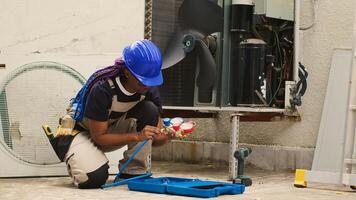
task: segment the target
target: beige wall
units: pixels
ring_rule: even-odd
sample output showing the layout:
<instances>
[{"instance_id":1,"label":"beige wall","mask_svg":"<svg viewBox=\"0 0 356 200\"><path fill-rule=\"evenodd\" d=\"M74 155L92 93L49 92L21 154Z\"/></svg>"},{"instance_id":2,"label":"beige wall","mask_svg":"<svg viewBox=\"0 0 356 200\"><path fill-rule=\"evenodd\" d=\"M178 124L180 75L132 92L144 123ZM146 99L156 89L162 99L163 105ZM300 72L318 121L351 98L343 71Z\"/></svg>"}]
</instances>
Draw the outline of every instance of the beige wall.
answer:
<instances>
[{"instance_id":1,"label":"beige wall","mask_svg":"<svg viewBox=\"0 0 356 200\"><path fill-rule=\"evenodd\" d=\"M303 99L303 105L299 110L302 116L302 121L297 123L289 122L268 124L255 123L257 124L245 124L243 127L242 140L249 143L266 144L274 144L286 146L314 147L318 132L326 90L333 49L343 47L352 48L353 22L355 7L355 0L332 1L326 0L314 0L315 4L316 18L315 24L313 28L305 31L301 31L301 44L300 59L308 68L309 73L308 88L307 92ZM302 13L301 25L306 26L311 23L311 0L302 0L301 15Z\"/></svg>"},{"instance_id":2,"label":"beige wall","mask_svg":"<svg viewBox=\"0 0 356 200\"><path fill-rule=\"evenodd\" d=\"M241 123L241 131L240 142L254 144L274 145L304 147L314 147L316 142L327 84L332 54L334 48L352 48L352 31L355 8L355 0L349 0L336 1L326 0L301 0L301 26L305 27L312 23L312 6L311 1L315 2L316 19L315 24L311 29L300 32L300 60L307 68L309 73L308 84L308 89L304 97L302 106L298 109L302 117L301 122L290 122L286 121L280 122ZM222 113L217 120L210 120L206 121L202 120L197 121L202 130L195 135L197 140L204 140L225 142L229 141L230 128L229 113Z\"/></svg>"},{"instance_id":3,"label":"beige wall","mask_svg":"<svg viewBox=\"0 0 356 200\"><path fill-rule=\"evenodd\" d=\"M95 1L82 0L72 1L68 0L62 1L50 0L46 1L34 0L0 0L0 61L9 63L4 72L41 55L45 55L45 59L62 60L58 57L70 57L65 64L76 63L76 69L86 76L97 67L92 65L84 58L89 57L97 62L102 60L103 65L110 64L113 58L120 54L121 49L130 42L143 37L144 17L144 0L118 0ZM355 8L354 0L333 1L329 0L315 0L316 19L314 27L300 33L301 39L300 59L307 66L310 73L307 92L303 99L303 104L299 111L302 116L302 122L242 123L241 132L241 142L255 144L307 147L314 147L319 127L333 49L340 47L351 47L351 42L353 19ZM228 142L230 132L229 113L220 113L217 119L203 120L197 120L200 126L193 139L198 140ZM306 26L312 22L312 13L311 0L301 0L301 25ZM26 55L26 60L21 61L21 58L11 59L8 55ZM104 59L102 55L110 55ZM0 78L5 74L0 72Z\"/></svg>"}]
</instances>

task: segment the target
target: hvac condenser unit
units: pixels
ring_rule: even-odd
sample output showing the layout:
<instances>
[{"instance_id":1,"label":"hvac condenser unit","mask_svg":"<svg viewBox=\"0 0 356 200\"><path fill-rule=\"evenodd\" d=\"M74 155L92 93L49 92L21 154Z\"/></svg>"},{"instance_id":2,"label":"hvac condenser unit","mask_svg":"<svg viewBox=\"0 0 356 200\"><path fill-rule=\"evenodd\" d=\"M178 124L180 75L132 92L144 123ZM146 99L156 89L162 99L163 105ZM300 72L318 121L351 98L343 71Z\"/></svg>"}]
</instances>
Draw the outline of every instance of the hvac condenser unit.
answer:
<instances>
[{"instance_id":1,"label":"hvac condenser unit","mask_svg":"<svg viewBox=\"0 0 356 200\"><path fill-rule=\"evenodd\" d=\"M298 93L301 89L295 84L298 80L298 32L299 27L298 22L299 2L292 0L279 1L273 0L153 0L148 2L146 12L146 35L159 45L163 53L164 84L161 89L164 107L170 109L216 110L244 110L244 108L266 108L280 110L295 108L298 98Z\"/></svg>"},{"instance_id":2,"label":"hvac condenser unit","mask_svg":"<svg viewBox=\"0 0 356 200\"><path fill-rule=\"evenodd\" d=\"M3 67L0 74L0 161L1 165L0 172L0 177L46 176L50 176L67 175L66 164L60 162L53 150L41 126L46 123L53 129L57 127L59 117L63 115L70 99L76 94L85 80L83 75L88 76L91 72L95 70L94 66L99 67L106 63L109 65L114 59L116 55L108 56L58 56L49 55L45 56L37 55L10 55L2 54L0 58ZM110 161L110 173L116 173L118 169L118 162L122 157L123 150L118 150L107 154ZM50 61L55 57L55 62Z\"/></svg>"}]
</instances>

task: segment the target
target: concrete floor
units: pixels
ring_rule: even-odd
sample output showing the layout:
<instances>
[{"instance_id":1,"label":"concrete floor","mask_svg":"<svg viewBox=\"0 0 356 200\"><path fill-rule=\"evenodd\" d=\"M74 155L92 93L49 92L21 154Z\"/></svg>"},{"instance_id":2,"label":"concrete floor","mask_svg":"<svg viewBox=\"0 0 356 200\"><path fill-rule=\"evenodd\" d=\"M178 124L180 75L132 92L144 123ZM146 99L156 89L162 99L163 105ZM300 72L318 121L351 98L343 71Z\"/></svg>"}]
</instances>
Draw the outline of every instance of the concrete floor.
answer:
<instances>
[{"instance_id":1,"label":"concrete floor","mask_svg":"<svg viewBox=\"0 0 356 200\"><path fill-rule=\"evenodd\" d=\"M104 200L116 199L143 199L147 200L154 199L198 199L196 198L158 194L129 191L126 185L105 190L99 189L83 190L75 189L71 184L69 177L47 177L45 178L26 178L0 179L0 199L5 200L9 199L13 200L22 199L20 200L29 199L34 200L39 199L72 200L82 199L89 200L106 199ZM269 172L248 168L247 173L253 180L253 185L247 188L244 194L238 195L229 195L219 196L218 199L234 199L257 200L284 200L288 199L299 200L312 199L329 200L333 199L356 200L356 192L347 187L321 184L309 184L308 188L301 189L293 187L294 174L287 172L283 173ZM164 176L168 176L192 178L199 178L205 180L211 180L226 181L228 174L228 170L223 168L211 165L198 165L178 163L153 162L153 172L155 177ZM109 182L115 177L111 176Z\"/></svg>"}]
</instances>

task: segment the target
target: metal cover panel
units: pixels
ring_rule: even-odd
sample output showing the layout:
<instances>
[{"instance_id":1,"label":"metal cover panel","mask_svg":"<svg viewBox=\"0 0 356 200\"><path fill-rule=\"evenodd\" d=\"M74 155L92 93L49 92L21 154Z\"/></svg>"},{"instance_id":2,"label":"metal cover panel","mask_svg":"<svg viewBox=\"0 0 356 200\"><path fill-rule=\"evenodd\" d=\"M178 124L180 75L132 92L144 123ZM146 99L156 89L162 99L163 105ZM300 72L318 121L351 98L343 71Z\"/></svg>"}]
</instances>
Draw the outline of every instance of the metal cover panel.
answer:
<instances>
[{"instance_id":1,"label":"metal cover panel","mask_svg":"<svg viewBox=\"0 0 356 200\"><path fill-rule=\"evenodd\" d=\"M349 82L349 76L351 72L351 50L339 50L334 51L330 70L328 83L320 125L317 142L315 150L312 168L312 172L319 171L341 173L342 171L343 155L345 135L345 125L347 109Z\"/></svg>"},{"instance_id":2,"label":"metal cover panel","mask_svg":"<svg viewBox=\"0 0 356 200\"><path fill-rule=\"evenodd\" d=\"M274 18L287 20L294 21L294 0L267 0L266 3L266 16L269 17Z\"/></svg>"}]
</instances>

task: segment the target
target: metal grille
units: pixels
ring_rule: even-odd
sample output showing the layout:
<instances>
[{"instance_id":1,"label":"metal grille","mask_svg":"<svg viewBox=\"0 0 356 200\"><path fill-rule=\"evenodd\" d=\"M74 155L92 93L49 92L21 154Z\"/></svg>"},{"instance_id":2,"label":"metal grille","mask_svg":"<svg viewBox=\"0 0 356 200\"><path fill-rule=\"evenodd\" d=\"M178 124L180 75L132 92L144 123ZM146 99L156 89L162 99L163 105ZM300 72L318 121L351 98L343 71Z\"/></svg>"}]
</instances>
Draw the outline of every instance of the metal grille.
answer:
<instances>
[{"instance_id":1,"label":"metal grille","mask_svg":"<svg viewBox=\"0 0 356 200\"><path fill-rule=\"evenodd\" d=\"M85 80L80 74L70 67L58 63L50 62L37 62L22 66L9 74L2 82L0 86L0 115L1 119L0 136L0 143L11 153L20 160L30 163L39 164L51 164L58 163L59 161L52 148L41 127L44 123L53 128L57 127L59 117L65 114L65 110L70 100L80 88Z\"/></svg>"},{"instance_id":2,"label":"metal grille","mask_svg":"<svg viewBox=\"0 0 356 200\"><path fill-rule=\"evenodd\" d=\"M163 70L164 84L161 86L160 91L163 103L166 106L193 106L194 102L195 73L195 60L194 56L187 56L184 60L178 63L173 67ZM151 25L149 30L151 31L151 38L153 42L158 45L162 52L164 53L165 49L168 44L170 39L175 32L178 25L178 10L183 1L184 0L152 0L151 19L146 18L146 22L150 21Z\"/></svg>"}]
</instances>

